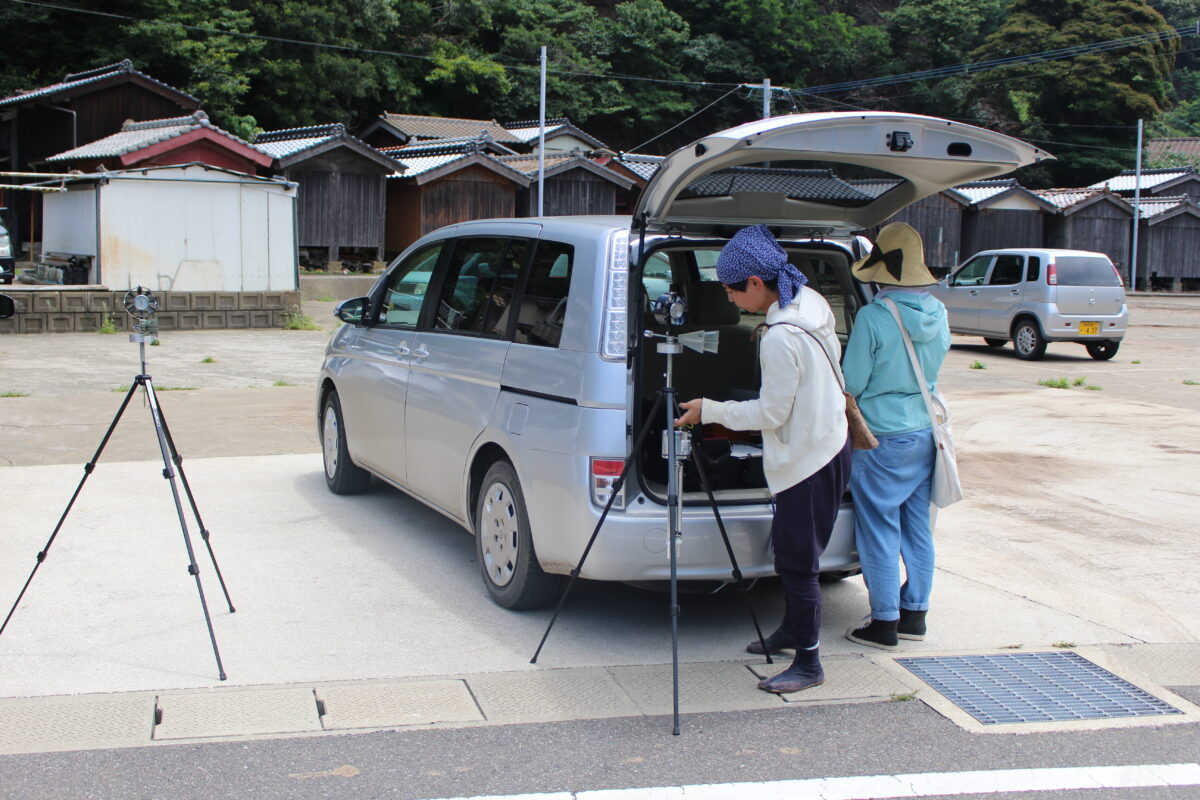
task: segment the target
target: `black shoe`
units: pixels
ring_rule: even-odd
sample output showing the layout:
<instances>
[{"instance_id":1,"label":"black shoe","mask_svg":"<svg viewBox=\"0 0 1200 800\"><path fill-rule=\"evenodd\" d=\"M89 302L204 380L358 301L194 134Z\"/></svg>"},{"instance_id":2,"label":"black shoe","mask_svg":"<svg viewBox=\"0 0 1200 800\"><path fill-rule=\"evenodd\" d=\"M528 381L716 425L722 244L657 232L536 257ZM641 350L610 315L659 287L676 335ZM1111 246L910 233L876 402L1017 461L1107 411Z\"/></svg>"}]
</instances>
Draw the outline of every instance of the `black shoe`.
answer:
<instances>
[{"instance_id":1,"label":"black shoe","mask_svg":"<svg viewBox=\"0 0 1200 800\"><path fill-rule=\"evenodd\" d=\"M887 621L868 618L860 626L849 629L846 634L846 638L857 643L886 650L894 650L898 648L898 637L897 632L898 620Z\"/></svg>"},{"instance_id":2,"label":"black shoe","mask_svg":"<svg viewBox=\"0 0 1200 800\"><path fill-rule=\"evenodd\" d=\"M795 650L795 641L790 633L785 632L781 627L761 641L757 639L749 643L745 648L746 652L757 655L764 655L765 653L776 654L786 649ZM767 648L764 652L763 645L764 641Z\"/></svg>"},{"instance_id":3,"label":"black shoe","mask_svg":"<svg viewBox=\"0 0 1200 800\"><path fill-rule=\"evenodd\" d=\"M759 681L758 688L773 693L779 694L796 692L824 684L825 676L818 657L818 648L808 650L798 650L791 666L783 672L771 678Z\"/></svg>"},{"instance_id":4,"label":"black shoe","mask_svg":"<svg viewBox=\"0 0 1200 800\"><path fill-rule=\"evenodd\" d=\"M900 617L897 628L897 636L901 639L923 641L926 634L926 611L907 610L902 608L900 612Z\"/></svg>"}]
</instances>

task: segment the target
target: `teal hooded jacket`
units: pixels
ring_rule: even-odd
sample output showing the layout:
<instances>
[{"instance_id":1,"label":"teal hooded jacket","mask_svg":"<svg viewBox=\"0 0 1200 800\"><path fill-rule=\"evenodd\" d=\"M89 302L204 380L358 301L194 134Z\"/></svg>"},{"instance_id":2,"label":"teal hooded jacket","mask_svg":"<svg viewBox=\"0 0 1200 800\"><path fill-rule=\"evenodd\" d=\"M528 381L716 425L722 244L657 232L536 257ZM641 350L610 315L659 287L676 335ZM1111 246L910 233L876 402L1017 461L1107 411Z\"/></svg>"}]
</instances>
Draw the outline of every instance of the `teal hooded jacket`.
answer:
<instances>
[{"instance_id":1,"label":"teal hooded jacket","mask_svg":"<svg viewBox=\"0 0 1200 800\"><path fill-rule=\"evenodd\" d=\"M858 313L845 353L843 368L847 392L855 397L871 430L878 435L913 432L931 427L931 421L902 338L889 308L881 300L886 296L894 301L911 338L930 391L936 388L938 373L948 351L950 339L946 309L940 300L926 293L892 289L878 296Z\"/></svg>"}]
</instances>

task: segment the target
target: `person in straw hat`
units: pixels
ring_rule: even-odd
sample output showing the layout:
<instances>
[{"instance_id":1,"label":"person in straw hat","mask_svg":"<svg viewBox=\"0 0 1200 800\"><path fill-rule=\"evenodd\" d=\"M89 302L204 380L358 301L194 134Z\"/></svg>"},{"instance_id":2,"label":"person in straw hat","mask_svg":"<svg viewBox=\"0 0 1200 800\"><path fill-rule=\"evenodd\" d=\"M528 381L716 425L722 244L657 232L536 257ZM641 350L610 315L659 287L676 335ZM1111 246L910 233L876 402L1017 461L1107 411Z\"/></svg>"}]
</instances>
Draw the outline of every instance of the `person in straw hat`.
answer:
<instances>
[{"instance_id":1,"label":"person in straw hat","mask_svg":"<svg viewBox=\"0 0 1200 800\"><path fill-rule=\"evenodd\" d=\"M797 692L823 683L824 675L818 656L821 609L819 559L830 538L849 477L851 458L844 399L837 364L840 352L833 313L821 293L805 286L807 278L791 263L766 226L758 225L740 229L720 252L715 270L731 301L744 311L765 314L766 326L759 348L762 382L758 400L721 402L703 397L681 403L682 414L674 424L717 423L733 430L762 430L764 472L776 506L771 531L776 570L783 582L786 603L783 624L765 640L769 652L795 649L793 664L779 675L761 681L758 688L774 693ZM746 649L761 654L763 645L755 640Z\"/></svg>"},{"instance_id":2,"label":"person in straw hat","mask_svg":"<svg viewBox=\"0 0 1200 800\"><path fill-rule=\"evenodd\" d=\"M906 223L890 223L880 231L871 252L851 266L856 280L877 285L878 292L872 302L858 312L843 363L847 392L855 397L867 423L880 442L876 450L854 450L850 485L855 504L855 536L870 602L870 616L845 634L853 642L887 650L897 649L899 639L923 640L934 572L934 548L929 512L935 446L929 414L896 320L883 298L894 301L931 391L935 391L938 373L951 343L945 306L928 291L936 281L925 265L920 235ZM900 584L899 563L903 558L906 581Z\"/></svg>"}]
</instances>

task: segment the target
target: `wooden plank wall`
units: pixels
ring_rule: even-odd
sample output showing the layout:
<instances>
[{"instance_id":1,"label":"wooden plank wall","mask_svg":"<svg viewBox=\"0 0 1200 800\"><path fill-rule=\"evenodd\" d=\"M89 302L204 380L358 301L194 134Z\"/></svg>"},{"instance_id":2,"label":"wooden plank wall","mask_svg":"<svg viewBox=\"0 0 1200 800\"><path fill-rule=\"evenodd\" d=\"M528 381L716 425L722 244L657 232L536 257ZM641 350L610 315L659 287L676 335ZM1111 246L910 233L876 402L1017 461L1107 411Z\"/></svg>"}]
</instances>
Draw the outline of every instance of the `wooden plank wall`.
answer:
<instances>
[{"instance_id":1,"label":"wooden plank wall","mask_svg":"<svg viewBox=\"0 0 1200 800\"><path fill-rule=\"evenodd\" d=\"M1069 215L1045 215L1045 247L1094 251L1106 253L1123 275L1127 275L1131 240L1131 213L1112 202L1100 201Z\"/></svg>"},{"instance_id":2,"label":"wooden plank wall","mask_svg":"<svg viewBox=\"0 0 1200 800\"><path fill-rule=\"evenodd\" d=\"M582 169L576 169L546 179L544 211L546 215L610 215L616 213L616 185ZM528 190L523 190L522 194L528 198L528 206L523 201L521 205L526 207L528 216L536 216L536 180Z\"/></svg>"},{"instance_id":3,"label":"wooden plank wall","mask_svg":"<svg viewBox=\"0 0 1200 800\"><path fill-rule=\"evenodd\" d=\"M1139 252L1138 275L1149 279L1155 272L1159 278L1169 277L1178 278L1200 278L1200 218L1184 213L1154 225L1142 224L1139 230Z\"/></svg>"},{"instance_id":4,"label":"wooden plank wall","mask_svg":"<svg viewBox=\"0 0 1200 800\"><path fill-rule=\"evenodd\" d=\"M947 270L962 262L969 253L963 253L961 240L963 206L941 192L912 204L891 217L884 224L895 222L906 222L920 233L924 245L926 265L936 270Z\"/></svg>"},{"instance_id":5,"label":"wooden plank wall","mask_svg":"<svg viewBox=\"0 0 1200 800\"><path fill-rule=\"evenodd\" d=\"M966 260L971 254L987 249L1043 246L1043 213L1039 211L1029 211L1009 209L985 209L964 212L962 235L962 255L960 260Z\"/></svg>"},{"instance_id":6,"label":"wooden plank wall","mask_svg":"<svg viewBox=\"0 0 1200 800\"><path fill-rule=\"evenodd\" d=\"M421 189L420 235L452 223L476 219L514 216L517 185L486 168L470 166L425 185Z\"/></svg>"},{"instance_id":7,"label":"wooden plank wall","mask_svg":"<svg viewBox=\"0 0 1200 800\"><path fill-rule=\"evenodd\" d=\"M299 183L297 207L299 247L329 247L331 259L335 259L337 248L359 247L376 249L381 259L384 245L384 221L386 196L385 171L374 163L347 151L331 152L300 162L285 172L286 179Z\"/></svg>"}]
</instances>

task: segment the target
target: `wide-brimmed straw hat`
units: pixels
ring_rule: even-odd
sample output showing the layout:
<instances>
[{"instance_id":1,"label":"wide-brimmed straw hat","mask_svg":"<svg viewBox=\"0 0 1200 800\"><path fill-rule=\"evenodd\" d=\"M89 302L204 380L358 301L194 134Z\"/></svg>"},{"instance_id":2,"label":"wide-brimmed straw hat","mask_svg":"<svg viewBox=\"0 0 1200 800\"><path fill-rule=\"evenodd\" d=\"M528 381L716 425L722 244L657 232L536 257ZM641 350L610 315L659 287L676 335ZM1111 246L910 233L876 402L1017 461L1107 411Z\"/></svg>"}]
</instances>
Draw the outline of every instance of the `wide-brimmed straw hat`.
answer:
<instances>
[{"instance_id":1,"label":"wide-brimmed straw hat","mask_svg":"<svg viewBox=\"0 0 1200 800\"><path fill-rule=\"evenodd\" d=\"M852 265L852 274L858 281L911 287L931 285L938 282L924 263L922 240L916 230L906 223L898 222L889 224L880 230L870 253Z\"/></svg>"}]
</instances>

